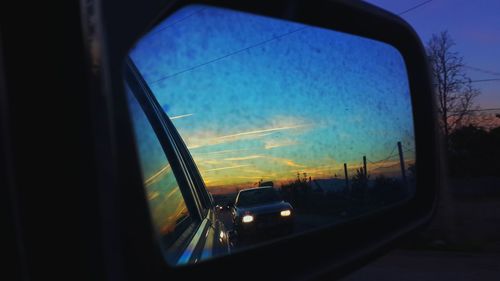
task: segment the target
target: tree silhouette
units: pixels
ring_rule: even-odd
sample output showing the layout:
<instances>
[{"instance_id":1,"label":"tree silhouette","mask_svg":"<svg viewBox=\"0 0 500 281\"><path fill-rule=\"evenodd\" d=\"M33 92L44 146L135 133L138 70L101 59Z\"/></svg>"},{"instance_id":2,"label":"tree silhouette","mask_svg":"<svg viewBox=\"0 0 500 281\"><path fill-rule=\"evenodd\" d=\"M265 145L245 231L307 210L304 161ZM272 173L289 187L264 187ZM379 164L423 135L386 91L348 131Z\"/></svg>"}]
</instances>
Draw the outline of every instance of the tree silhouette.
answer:
<instances>
[{"instance_id":1,"label":"tree silhouette","mask_svg":"<svg viewBox=\"0 0 500 281\"><path fill-rule=\"evenodd\" d=\"M352 195L356 197L364 197L366 191L368 187L368 182L370 175L366 174L366 176L363 168L358 168L355 173L352 177L351 179Z\"/></svg>"},{"instance_id":2,"label":"tree silhouette","mask_svg":"<svg viewBox=\"0 0 500 281\"><path fill-rule=\"evenodd\" d=\"M456 45L448 33L445 31L438 34L434 34L427 44L427 53L432 72L433 80L438 102L439 123L445 138L445 143L448 145L449 134L457 128L463 125L464 121L468 121L473 113L474 100L480 93L477 89L473 88L470 77L469 79L464 70L463 57L451 49Z\"/></svg>"},{"instance_id":3,"label":"tree silhouette","mask_svg":"<svg viewBox=\"0 0 500 281\"><path fill-rule=\"evenodd\" d=\"M309 203L309 198L312 190L310 184L312 179L307 177L307 173L302 173L302 179L301 174L297 171L297 177L295 181L284 184L281 185L281 190L284 197L286 199L295 207L302 207Z\"/></svg>"},{"instance_id":4,"label":"tree silhouette","mask_svg":"<svg viewBox=\"0 0 500 281\"><path fill-rule=\"evenodd\" d=\"M382 175L380 175L375 178L371 197L376 200L386 202L394 202L400 200L405 194L405 189L402 181L395 178L389 177Z\"/></svg>"},{"instance_id":5,"label":"tree silhouette","mask_svg":"<svg viewBox=\"0 0 500 281\"><path fill-rule=\"evenodd\" d=\"M450 136L450 146L448 150L448 164L450 175L456 177L500 176L500 127L495 128L488 131L482 128L471 125L455 130Z\"/></svg>"}]
</instances>

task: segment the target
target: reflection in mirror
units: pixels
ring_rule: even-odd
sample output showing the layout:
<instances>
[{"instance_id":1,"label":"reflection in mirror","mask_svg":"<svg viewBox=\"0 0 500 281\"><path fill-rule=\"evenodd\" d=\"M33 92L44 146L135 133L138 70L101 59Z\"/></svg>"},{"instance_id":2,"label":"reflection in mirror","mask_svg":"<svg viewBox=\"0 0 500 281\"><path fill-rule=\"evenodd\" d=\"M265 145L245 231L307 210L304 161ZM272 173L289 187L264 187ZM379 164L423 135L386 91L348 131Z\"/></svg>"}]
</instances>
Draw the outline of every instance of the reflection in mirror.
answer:
<instances>
[{"instance_id":1,"label":"reflection in mirror","mask_svg":"<svg viewBox=\"0 0 500 281\"><path fill-rule=\"evenodd\" d=\"M178 235L180 241L164 245L166 251L175 246L179 255L167 258L178 264L193 262L282 237L339 223L408 200L415 192L415 148L411 101L405 63L397 49L385 43L331 30L214 7L192 5L179 10L162 22L142 38L131 52L129 64L135 71L135 79L128 78L127 83L141 85L132 89L137 97L151 92L154 99L144 99L143 106L148 108L148 102L164 112L173 126L170 131L177 130L190 153L203 181L196 181L196 168L181 175L191 177L195 188L179 184L185 202L201 202L205 191L211 194L210 204L188 205L192 226L184 228L190 233ZM159 194L161 187L152 190L145 184L155 223L170 221L155 211L161 205L178 204L179 198L169 201L169 194ZM153 163L145 164L142 156L142 164L160 170L149 174L161 176L161 167ZM179 157L189 166L191 159L187 153L179 153ZM149 145L139 144L141 154ZM163 143L163 151L173 149ZM156 131L160 140L167 137ZM184 145L176 144L181 151ZM150 123L155 115L150 113Z\"/></svg>"}]
</instances>

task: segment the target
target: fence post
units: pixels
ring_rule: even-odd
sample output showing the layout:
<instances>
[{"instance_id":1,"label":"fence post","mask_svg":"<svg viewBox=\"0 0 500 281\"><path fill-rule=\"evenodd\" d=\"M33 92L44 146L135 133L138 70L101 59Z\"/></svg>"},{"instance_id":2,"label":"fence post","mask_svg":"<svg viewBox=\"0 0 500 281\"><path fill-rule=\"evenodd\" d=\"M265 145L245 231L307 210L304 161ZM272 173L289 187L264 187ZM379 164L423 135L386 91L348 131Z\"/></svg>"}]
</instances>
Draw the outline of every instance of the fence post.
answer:
<instances>
[{"instance_id":1,"label":"fence post","mask_svg":"<svg viewBox=\"0 0 500 281\"><path fill-rule=\"evenodd\" d=\"M366 160L366 156L363 156L363 168L365 179L367 179L367 167Z\"/></svg>"},{"instance_id":2,"label":"fence post","mask_svg":"<svg viewBox=\"0 0 500 281\"><path fill-rule=\"evenodd\" d=\"M346 189L350 194L349 181L348 176L347 165L348 164L344 163L344 167L345 179L346 185Z\"/></svg>"},{"instance_id":3,"label":"fence post","mask_svg":"<svg viewBox=\"0 0 500 281\"><path fill-rule=\"evenodd\" d=\"M404 158L403 153L401 141L397 143L398 147L399 155L401 170L403 182L406 184L407 183L406 178L405 166L404 162Z\"/></svg>"}]
</instances>

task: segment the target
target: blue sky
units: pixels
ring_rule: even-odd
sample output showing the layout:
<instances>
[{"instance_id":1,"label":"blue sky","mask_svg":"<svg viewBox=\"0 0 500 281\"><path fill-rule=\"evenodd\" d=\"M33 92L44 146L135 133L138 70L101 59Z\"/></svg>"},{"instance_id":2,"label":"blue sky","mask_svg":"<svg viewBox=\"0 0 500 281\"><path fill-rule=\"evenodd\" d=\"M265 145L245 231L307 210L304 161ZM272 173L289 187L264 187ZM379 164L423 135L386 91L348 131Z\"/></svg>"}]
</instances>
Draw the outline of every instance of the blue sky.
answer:
<instances>
[{"instance_id":1,"label":"blue sky","mask_svg":"<svg viewBox=\"0 0 500 281\"><path fill-rule=\"evenodd\" d=\"M340 174L344 161L352 168L359 167L363 154L372 162L392 156L387 161L370 164L373 172L398 161L394 152L397 141L403 141L409 163L413 160L413 129L409 91L404 62L397 50L386 44L355 36L278 20L219 9L199 6L189 6L168 18L143 38L131 52L131 56L163 108L171 118L188 146L208 186L242 185L262 179L280 181L293 179L298 171L316 178L325 178Z\"/></svg>"},{"instance_id":2,"label":"blue sky","mask_svg":"<svg viewBox=\"0 0 500 281\"><path fill-rule=\"evenodd\" d=\"M401 16L414 28L424 43L428 42L433 34L447 30L457 45L455 49L464 57L464 62L473 68L465 69L472 80L500 78L500 1L496 0L434 0ZM500 81L477 83L473 84L483 92L476 102L483 108L500 108ZM369 2L394 13L399 13L424 2L423 0L366 0Z\"/></svg>"}]
</instances>

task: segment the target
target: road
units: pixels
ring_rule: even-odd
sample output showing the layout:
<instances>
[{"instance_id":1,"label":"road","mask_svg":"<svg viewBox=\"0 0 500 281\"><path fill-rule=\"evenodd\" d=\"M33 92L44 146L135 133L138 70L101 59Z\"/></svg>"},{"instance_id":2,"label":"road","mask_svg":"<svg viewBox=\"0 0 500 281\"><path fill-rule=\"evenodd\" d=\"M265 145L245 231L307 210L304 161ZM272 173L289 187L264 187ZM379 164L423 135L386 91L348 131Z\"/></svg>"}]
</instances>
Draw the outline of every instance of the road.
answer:
<instances>
[{"instance_id":1,"label":"road","mask_svg":"<svg viewBox=\"0 0 500 281\"><path fill-rule=\"evenodd\" d=\"M323 216L310 214L306 214L296 213L294 220L295 224L294 229L294 234L303 232L307 231L330 224L334 223L339 220L333 217L329 216ZM226 230L233 230L232 216L230 210L223 210L218 213L219 218L224 224ZM275 236L271 236L267 237L259 237L260 240L250 241L244 243L240 242L235 244L232 250L237 250L246 247L263 242L267 239L280 238Z\"/></svg>"},{"instance_id":2,"label":"road","mask_svg":"<svg viewBox=\"0 0 500 281\"><path fill-rule=\"evenodd\" d=\"M440 281L444 280L463 281L496 281L500 280L500 253L475 253L432 251L417 251L397 250L388 254L369 264L363 268L340 280L343 281L369 281L373 280L388 281Z\"/></svg>"},{"instance_id":3,"label":"road","mask_svg":"<svg viewBox=\"0 0 500 281\"><path fill-rule=\"evenodd\" d=\"M448 186L444 186L441 191L441 199L433 220L427 229L421 235L420 247L412 250L396 250L346 277L341 281L365 281L369 280L392 281L432 281L436 280L471 281L479 280L484 281L500 281L500 237L499 233L500 217L500 178L491 178L482 178L451 179ZM432 241L439 241L439 247L435 245ZM436 248L447 249L447 251L439 250Z\"/></svg>"}]
</instances>

